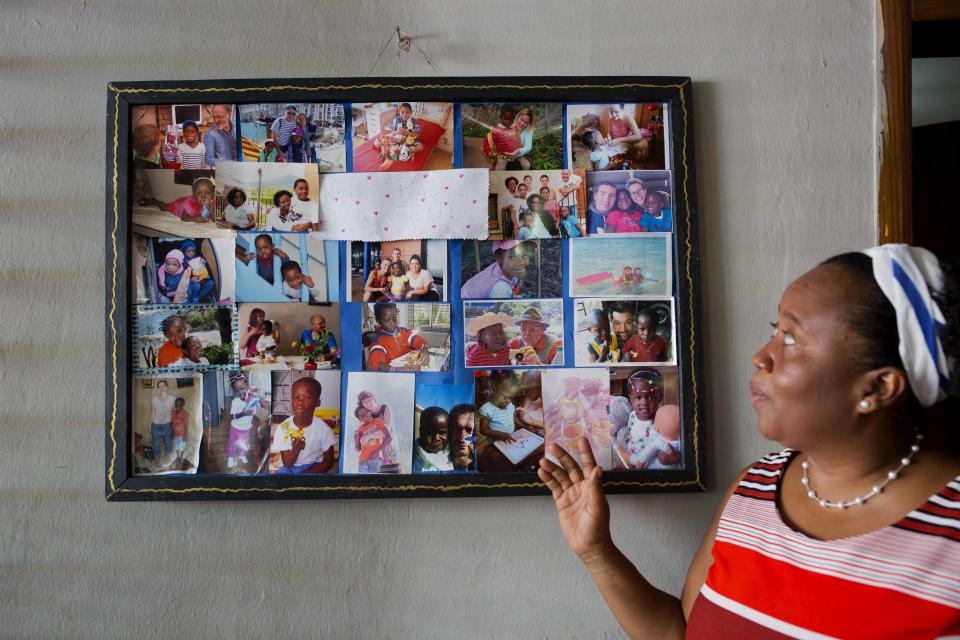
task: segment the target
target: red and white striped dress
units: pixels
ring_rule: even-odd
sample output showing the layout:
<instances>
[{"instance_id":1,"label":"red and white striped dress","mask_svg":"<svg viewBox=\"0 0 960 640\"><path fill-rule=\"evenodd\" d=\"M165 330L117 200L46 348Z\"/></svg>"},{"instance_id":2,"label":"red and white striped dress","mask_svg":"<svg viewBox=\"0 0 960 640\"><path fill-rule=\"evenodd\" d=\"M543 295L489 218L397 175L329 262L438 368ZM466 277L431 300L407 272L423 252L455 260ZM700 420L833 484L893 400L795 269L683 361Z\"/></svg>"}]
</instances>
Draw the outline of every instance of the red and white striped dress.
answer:
<instances>
[{"instance_id":1,"label":"red and white striped dress","mask_svg":"<svg viewBox=\"0 0 960 640\"><path fill-rule=\"evenodd\" d=\"M789 528L781 519L775 498L785 467L796 452L787 450L764 457L748 471L723 510L712 552L713 564L691 612L687 627L687 638L956 638L960 639L960 477L954 479L919 507L896 523L871 532L842 539L819 541Z\"/></svg>"}]
</instances>

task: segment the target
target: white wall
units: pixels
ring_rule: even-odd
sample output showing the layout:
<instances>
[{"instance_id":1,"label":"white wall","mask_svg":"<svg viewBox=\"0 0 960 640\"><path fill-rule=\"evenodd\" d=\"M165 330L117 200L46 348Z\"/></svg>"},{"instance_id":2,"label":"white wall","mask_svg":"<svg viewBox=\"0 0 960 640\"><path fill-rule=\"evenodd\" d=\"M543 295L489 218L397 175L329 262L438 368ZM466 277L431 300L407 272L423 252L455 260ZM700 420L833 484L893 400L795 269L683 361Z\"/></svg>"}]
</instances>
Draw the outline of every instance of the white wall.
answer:
<instances>
[{"instance_id":1,"label":"white wall","mask_svg":"<svg viewBox=\"0 0 960 640\"><path fill-rule=\"evenodd\" d=\"M103 254L105 82L117 80L339 76L367 74L384 38L399 23L448 75L612 74L693 76L704 293L706 410L712 491L698 495L629 496L612 498L614 537L654 583L675 594L723 487L741 466L776 446L757 436L745 386L753 350L766 338L781 289L792 278L833 252L865 246L875 238L875 49L873 0L786 3L769 1L442 2L368 0L363 2L132 3L116 1L0 3L0 216L0 284L0 390L0 617L4 637L469 637L580 638L619 637L620 630L558 533L551 503L547 498L148 504L107 504L103 497ZM435 75L414 52L399 63L388 53L374 74Z\"/></svg>"}]
</instances>

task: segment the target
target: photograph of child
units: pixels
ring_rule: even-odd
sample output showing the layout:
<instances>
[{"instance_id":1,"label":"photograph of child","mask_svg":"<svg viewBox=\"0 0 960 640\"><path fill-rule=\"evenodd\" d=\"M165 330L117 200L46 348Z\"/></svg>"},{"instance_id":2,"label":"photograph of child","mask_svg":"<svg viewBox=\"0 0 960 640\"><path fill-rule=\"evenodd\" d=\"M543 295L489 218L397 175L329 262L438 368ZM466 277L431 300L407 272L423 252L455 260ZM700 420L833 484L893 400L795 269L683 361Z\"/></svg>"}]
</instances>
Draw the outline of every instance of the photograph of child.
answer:
<instances>
[{"instance_id":1,"label":"photograph of child","mask_svg":"<svg viewBox=\"0 0 960 640\"><path fill-rule=\"evenodd\" d=\"M346 171L346 154L344 104L336 103L264 103L239 105L242 160L248 162L271 162L316 163L321 173Z\"/></svg>"},{"instance_id":2,"label":"photograph of child","mask_svg":"<svg viewBox=\"0 0 960 640\"><path fill-rule=\"evenodd\" d=\"M212 170L136 170L133 176L132 218L133 230L138 234L153 237L209 238L213 237L232 238L233 234L226 225L216 221L215 182Z\"/></svg>"},{"instance_id":3,"label":"photograph of child","mask_svg":"<svg viewBox=\"0 0 960 640\"><path fill-rule=\"evenodd\" d=\"M477 463L479 472L507 472L520 471L535 472L543 455L544 417L540 370L483 370L475 372L475 401L477 408ZM513 455L514 463L506 455L504 448Z\"/></svg>"},{"instance_id":4,"label":"photograph of child","mask_svg":"<svg viewBox=\"0 0 960 640\"><path fill-rule=\"evenodd\" d=\"M363 362L364 370L385 372L396 371L447 371L450 366L450 305L441 303L429 304L379 302L363 304L362 326Z\"/></svg>"},{"instance_id":5,"label":"photograph of child","mask_svg":"<svg viewBox=\"0 0 960 640\"><path fill-rule=\"evenodd\" d=\"M153 376L134 379L133 419L133 446L132 459L134 475L193 474L197 472L202 435L201 414L203 403L203 377L198 373L181 376Z\"/></svg>"},{"instance_id":6,"label":"photograph of child","mask_svg":"<svg viewBox=\"0 0 960 640\"><path fill-rule=\"evenodd\" d=\"M211 104L167 105L137 105L130 108L131 142L134 169L204 169L215 168L217 159L236 160L236 137L232 105Z\"/></svg>"},{"instance_id":7,"label":"photograph of child","mask_svg":"<svg viewBox=\"0 0 960 640\"><path fill-rule=\"evenodd\" d=\"M233 258L234 242L227 238L150 238L134 234L133 239L133 255L135 300L139 304L151 303L186 304L218 303L226 305L235 301L235 274Z\"/></svg>"},{"instance_id":8,"label":"photograph of child","mask_svg":"<svg viewBox=\"0 0 960 640\"><path fill-rule=\"evenodd\" d=\"M590 171L601 171L635 169L648 170L665 169L666 148L665 125L666 112L660 103L587 105L579 104L567 106L567 166Z\"/></svg>"},{"instance_id":9,"label":"photograph of child","mask_svg":"<svg viewBox=\"0 0 960 640\"><path fill-rule=\"evenodd\" d=\"M384 102L352 105L353 139L353 172L440 170L453 168L453 147L454 107L453 103L431 102Z\"/></svg>"},{"instance_id":10,"label":"photograph of child","mask_svg":"<svg viewBox=\"0 0 960 640\"><path fill-rule=\"evenodd\" d=\"M177 370L201 370L213 368L224 368L236 365L236 357L234 329L236 324L232 305L143 305L135 307L134 372L144 372L158 369Z\"/></svg>"},{"instance_id":11,"label":"photograph of child","mask_svg":"<svg viewBox=\"0 0 960 640\"><path fill-rule=\"evenodd\" d=\"M580 462L578 439L584 437L588 438L596 463L604 469L612 469L611 450L611 421L608 409L610 401L610 380L607 370L564 369L560 370L543 370L542 379L546 440L546 444L557 443ZM559 462L548 454L548 458L555 463Z\"/></svg>"},{"instance_id":12,"label":"photograph of child","mask_svg":"<svg viewBox=\"0 0 960 640\"><path fill-rule=\"evenodd\" d=\"M431 385L417 384L414 423L414 435L412 473L437 473L476 470L474 432L477 407L473 404L474 394L473 385Z\"/></svg>"},{"instance_id":13,"label":"photograph of child","mask_svg":"<svg viewBox=\"0 0 960 640\"><path fill-rule=\"evenodd\" d=\"M617 300L575 299L574 306L576 366L618 366L639 363L658 364L675 362L673 339L674 330L673 319L673 299L649 300Z\"/></svg>"},{"instance_id":14,"label":"photograph of child","mask_svg":"<svg viewBox=\"0 0 960 640\"><path fill-rule=\"evenodd\" d=\"M337 241L325 241L312 234L276 232L238 232L236 240L235 260L236 280L236 295L239 302L326 302L338 300L339 292L339 249Z\"/></svg>"},{"instance_id":15,"label":"photograph of child","mask_svg":"<svg viewBox=\"0 0 960 640\"><path fill-rule=\"evenodd\" d=\"M235 230L249 230L252 223L254 229L269 231L317 231L320 223L319 210L319 173L316 163L257 163L221 162L217 169L216 212L218 222Z\"/></svg>"},{"instance_id":16,"label":"photograph of child","mask_svg":"<svg viewBox=\"0 0 960 640\"><path fill-rule=\"evenodd\" d=\"M244 371L272 370L276 371L338 369L340 365L340 308L338 303L320 304L307 304L299 302L283 303L243 303L238 305L238 338L239 364Z\"/></svg>"},{"instance_id":17,"label":"photograph of child","mask_svg":"<svg viewBox=\"0 0 960 640\"><path fill-rule=\"evenodd\" d=\"M562 281L556 275L562 273L561 242L554 239L542 240L496 240L490 241L466 240L461 242L461 298L466 299L489 299L548 298L562 296Z\"/></svg>"},{"instance_id":18,"label":"photograph of child","mask_svg":"<svg viewBox=\"0 0 960 640\"><path fill-rule=\"evenodd\" d=\"M332 371L273 371L273 403L267 472L279 474L306 474L337 473L339 456L340 410L340 373Z\"/></svg>"},{"instance_id":19,"label":"photograph of child","mask_svg":"<svg viewBox=\"0 0 960 640\"><path fill-rule=\"evenodd\" d=\"M611 396L610 411L612 423L612 450L614 467L622 469L644 469L667 470L684 468L684 450L680 416L678 382L676 368L647 368L611 371Z\"/></svg>"},{"instance_id":20,"label":"photograph of child","mask_svg":"<svg viewBox=\"0 0 960 640\"><path fill-rule=\"evenodd\" d=\"M489 206L494 207L489 216L492 221L489 238L493 240L504 239L516 239L520 240L571 237L579 237L586 234L586 180L583 170L561 170L541 171L496 171L490 173L490 191Z\"/></svg>"},{"instance_id":21,"label":"photograph of child","mask_svg":"<svg viewBox=\"0 0 960 640\"><path fill-rule=\"evenodd\" d=\"M404 301L416 302L447 301L447 243L443 240L405 240L385 242L353 242L349 245L351 262L350 299L355 302Z\"/></svg>"},{"instance_id":22,"label":"photograph of child","mask_svg":"<svg viewBox=\"0 0 960 640\"><path fill-rule=\"evenodd\" d=\"M603 173L589 173L587 179L587 194L590 202L587 215L588 231L590 235L598 234L654 232L673 232L672 197L672 179L670 171L612 171Z\"/></svg>"},{"instance_id":23,"label":"photograph of child","mask_svg":"<svg viewBox=\"0 0 960 640\"><path fill-rule=\"evenodd\" d=\"M346 403L344 407L344 435L341 456L343 473L362 474L406 474L411 472L414 413L415 378L413 374L388 375L387 374L350 372L347 379Z\"/></svg>"},{"instance_id":24,"label":"photograph of child","mask_svg":"<svg viewBox=\"0 0 960 640\"><path fill-rule=\"evenodd\" d=\"M201 451L204 473L252 474L264 471L268 441L271 398L271 381L269 372L242 373L236 369L224 371L208 371L203 374L203 412L202 416L203 444Z\"/></svg>"},{"instance_id":25,"label":"photograph of child","mask_svg":"<svg viewBox=\"0 0 960 640\"><path fill-rule=\"evenodd\" d=\"M564 362L563 341L563 300L525 300L521 301L472 301L463 303L465 362L467 368L481 367L485 368L515 366L562 366Z\"/></svg>"},{"instance_id":26,"label":"photograph of child","mask_svg":"<svg viewBox=\"0 0 960 640\"><path fill-rule=\"evenodd\" d=\"M463 139L463 166L469 168L488 168L495 171L514 170L549 170L561 168L563 163L563 146L562 103L511 104L492 104L465 104L461 106L461 124Z\"/></svg>"},{"instance_id":27,"label":"photograph of child","mask_svg":"<svg viewBox=\"0 0 960 640\"><path fill-rule=\"evenodd\" d=\"M608 235L574 239L569 243L570 257L570 296L601 297L607 298L656 296L663 297L672 294L672 233L659 233L627 237Z\"/></svg>"}]
</instances>

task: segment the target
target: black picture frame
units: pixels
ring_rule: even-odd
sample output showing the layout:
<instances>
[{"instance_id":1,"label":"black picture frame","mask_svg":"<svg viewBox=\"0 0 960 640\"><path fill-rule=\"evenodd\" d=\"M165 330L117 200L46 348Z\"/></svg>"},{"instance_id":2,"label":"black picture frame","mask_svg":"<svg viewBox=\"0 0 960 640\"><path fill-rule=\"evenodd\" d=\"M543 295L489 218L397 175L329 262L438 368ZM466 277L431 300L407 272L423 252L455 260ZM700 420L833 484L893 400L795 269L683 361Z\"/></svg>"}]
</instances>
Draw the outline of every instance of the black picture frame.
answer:
<instances>
[{"instance_id":1,"label":"black picture frame","mask_svg":"<svg viewBox=\"0 0 960 640\"><path fill-rule=\"evenodd\" d=\"M360 498L533 495L549 493L534 473L491 474L487 473L386 476L342 475L281 476L275 475L209 475L133 476L130 447L133 380L130 277L131 251L131 168L129 118L134 105L190 103L323 102L355 103L374 102L384 99L456 102L660 102L667 105L670 121L670 163L674 178L674 251L677 368L686 461L683 471L605 471L604 488L610 493L706 491L706 450L704 446L703 381L698 237L691 78L685 77L610 77L345 78L116 82L107 84L105 207L106 268L105 273L106 347L105 392L105 496L112 501Z\"/></svg>"}]
</instances>

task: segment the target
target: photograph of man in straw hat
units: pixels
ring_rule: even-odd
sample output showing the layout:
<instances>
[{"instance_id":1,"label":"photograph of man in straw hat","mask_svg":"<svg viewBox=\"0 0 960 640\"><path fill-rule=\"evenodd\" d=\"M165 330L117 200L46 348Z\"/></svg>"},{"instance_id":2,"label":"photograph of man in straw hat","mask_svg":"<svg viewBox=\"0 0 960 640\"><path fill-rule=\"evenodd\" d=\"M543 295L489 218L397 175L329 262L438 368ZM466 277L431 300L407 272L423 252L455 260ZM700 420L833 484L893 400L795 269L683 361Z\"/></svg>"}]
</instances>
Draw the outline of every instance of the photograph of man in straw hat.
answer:
<instances>
[{"instance_id":1,"label":"photograph of man in straw hat","mask_svg":"<svg viewBox=\"0 0 960 640\"><path fill-rule=\"evenodd\" d=\"M538 300L534 301L476 301L464 303L465 342L465 367L537 366L563 366L563 323L562 300Z\"/></svg>"}]
</instances>

